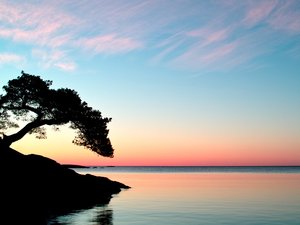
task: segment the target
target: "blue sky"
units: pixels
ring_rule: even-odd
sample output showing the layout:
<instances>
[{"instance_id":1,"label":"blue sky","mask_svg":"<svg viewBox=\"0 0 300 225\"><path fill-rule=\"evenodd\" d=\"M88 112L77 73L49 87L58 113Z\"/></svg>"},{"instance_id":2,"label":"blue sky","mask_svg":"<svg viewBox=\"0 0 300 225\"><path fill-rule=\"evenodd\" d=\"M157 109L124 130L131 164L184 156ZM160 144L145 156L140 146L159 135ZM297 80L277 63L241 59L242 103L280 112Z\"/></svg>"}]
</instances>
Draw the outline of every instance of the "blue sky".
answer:
<instances>
[{"instance_id":1,"label":"blue sky","mask_svg":"<svg viewBox=\"0 0 300 225\"><path fill-rule=\"evenodd\" d=\"M273 163L280 163L283 155L289 156L282 164L300 163L300 87L300 2L295 0L285 1L276 0L260 1L199 1L193 0L155 1L54 1L0 1L0 55L1 87L10 79L19 75L21 70L52 80L54 88L63 87L72 88L79 92L80 96L92 106L101 110L105 116L112 117L111 130L111 138L116 150L115 158L108 163L125 164L149 161L149 165L158 162L169 164L189 164L222 163L217 156L226 155L224 163L231 164L247 163L258 164L267 159L267 155L274 154ZM22 143L24 149L29 147ZM182 162L178 159L182 154Z\"/></svg>"}]
</instances>

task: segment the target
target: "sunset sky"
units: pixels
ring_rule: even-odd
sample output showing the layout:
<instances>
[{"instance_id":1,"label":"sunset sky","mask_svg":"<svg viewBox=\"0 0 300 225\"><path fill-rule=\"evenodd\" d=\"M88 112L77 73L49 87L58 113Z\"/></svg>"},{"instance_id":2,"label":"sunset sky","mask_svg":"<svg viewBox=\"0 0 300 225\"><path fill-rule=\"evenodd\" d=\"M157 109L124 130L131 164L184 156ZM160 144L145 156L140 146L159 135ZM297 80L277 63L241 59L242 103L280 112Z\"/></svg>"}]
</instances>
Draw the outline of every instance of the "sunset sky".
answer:
<instances>
[{"instance_id":1,"label":"sunset sky","mask_svg":"<svg viewBox=\"0 0 300 225\"><path fill-rule=\"evenodd\" d=\"M0 88L24 71L53 81L53 88L67 87L76 90L82 99L95 109L99 109L105 117L112 117L109 136L115 150L115 158L103 158L84 148L73 145L74 131L65 126L59 132L49 131L47 140L39 140L29 135L11 147L25 154L33 153L44 155L62 163L89 165L300 165L300 1L294 0L254 0L250 1L230 0L209 1L187 0L92 0L70 1L66 0L38 1L0 1Z\"/></svg>"}]
</instances>

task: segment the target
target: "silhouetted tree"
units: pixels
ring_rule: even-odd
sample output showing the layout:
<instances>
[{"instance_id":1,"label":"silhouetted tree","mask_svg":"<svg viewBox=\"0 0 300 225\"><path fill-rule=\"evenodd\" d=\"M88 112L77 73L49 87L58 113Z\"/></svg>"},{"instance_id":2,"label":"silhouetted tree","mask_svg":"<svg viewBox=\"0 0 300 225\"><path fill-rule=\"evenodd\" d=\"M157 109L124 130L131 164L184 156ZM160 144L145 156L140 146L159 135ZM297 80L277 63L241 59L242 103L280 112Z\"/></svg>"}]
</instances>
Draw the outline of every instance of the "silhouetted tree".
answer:
<instances>
[{"instance_id":1,"label":"silhouetted tree","mask_svg":"<svg viewBox=\"0 0 300 225\"><path fill-rule=\"evenodd\" d=\"M111 118L103 118L100 111L92 109L86 102L82 101L76 91L67 88L51 89L52 81L42 79L38 76L27 74L22 71L21 76L9 81L7 85L3 87L6 94L0 96L0 132L2 139L0 136L0 147L8 147L14 142L19 140L24 137L27 133L31 134L35 133L37 138L46 138L46 130L44 125L51 125L57 130L57 126L69 123L71 128L76 130L77 134L73 142L74 144L85 147L95 152L100 155L108 157L113 157L113 149L110 141L108 135L107 123L111 122ZM5 135L4 131L10 128L18 128L20 121L24 121L28 123L17 132L10 135Z\"/></svg>"}]
</instances>

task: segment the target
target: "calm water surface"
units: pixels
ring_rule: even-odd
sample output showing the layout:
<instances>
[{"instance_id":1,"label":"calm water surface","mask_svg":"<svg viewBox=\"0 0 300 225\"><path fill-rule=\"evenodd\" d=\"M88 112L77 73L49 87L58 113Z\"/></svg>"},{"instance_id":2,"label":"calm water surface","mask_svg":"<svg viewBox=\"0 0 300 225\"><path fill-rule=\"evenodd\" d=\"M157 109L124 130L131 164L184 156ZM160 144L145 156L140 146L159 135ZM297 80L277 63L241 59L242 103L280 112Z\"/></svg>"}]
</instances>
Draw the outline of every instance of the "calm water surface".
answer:
<instances>
[{"instance_id":1,"label":"calm water surface","mask_svg":"<svg viewBox=\"0 0 300 225\"><path fill-rule=\"evenodd\" d=\"M299 225L300 217L300 167L277 168L263 167L246 168L242 167L231 168L197 167L175 167L171 168L161 167L105 167L101 168L75 169L80 173L88 173L105 177L125 183L133 188L123 191L113 197L109 205L100 205L90 209L78 211L54 219L48 224L81 225L149 225L157 224L168 225L197 225L204 224L257 225L264 224Z\"/></svg>"}]
</instances>

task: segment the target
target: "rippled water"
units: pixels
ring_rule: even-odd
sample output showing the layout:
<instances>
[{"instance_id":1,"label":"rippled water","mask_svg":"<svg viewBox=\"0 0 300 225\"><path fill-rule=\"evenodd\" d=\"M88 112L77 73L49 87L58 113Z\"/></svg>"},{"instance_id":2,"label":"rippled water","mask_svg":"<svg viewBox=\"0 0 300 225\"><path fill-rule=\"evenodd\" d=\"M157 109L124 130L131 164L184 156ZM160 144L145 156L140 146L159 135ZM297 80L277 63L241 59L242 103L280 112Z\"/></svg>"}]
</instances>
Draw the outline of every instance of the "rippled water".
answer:
<instances>
[{"instance_id":1,"label":"rippled water","mask_svg":"<svg viewBox=\"0 0 300 225\"><path fill-rule=\"evenodd\" d=\"M80 173L90 173L96 175L109 177L110 179L122 182L133 188L123 191L114 197L108 205L100 205L90 209L79 211L53 219L49 224L79 225L150 225L154 224L173 225L227 224L234 225L247 224L256 225L267 224L298 225L300 220L300 167L278 167L233 168L195 167L170 168L148 167L105 167L101 168L75 169Z\"/></svg>"}]
</instances>

